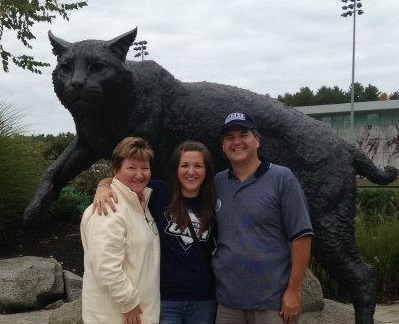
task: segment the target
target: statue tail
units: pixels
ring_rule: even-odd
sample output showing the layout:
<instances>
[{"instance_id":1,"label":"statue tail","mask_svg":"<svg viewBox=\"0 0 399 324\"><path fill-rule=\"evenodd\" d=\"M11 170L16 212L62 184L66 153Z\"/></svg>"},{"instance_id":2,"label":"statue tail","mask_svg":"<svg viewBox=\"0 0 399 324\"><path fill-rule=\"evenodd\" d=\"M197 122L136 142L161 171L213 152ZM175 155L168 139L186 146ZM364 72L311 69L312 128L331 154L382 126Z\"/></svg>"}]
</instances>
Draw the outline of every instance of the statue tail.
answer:
<instances>
[{"instance_id":1,"label":"statue tail","mask_svg":"<svg viewBox=\"0 0 399 324\"><path fill-rule=\"evenodd\" d=\"M368 179L372 182L379 185L387 185L396 179L398 175L398 170L391 166L385 166L383 170L375 165L372 160L368 157L359 149L353 148L354 163L354 167L357 173L362 176Z\"/></svg>"}]
</instances>

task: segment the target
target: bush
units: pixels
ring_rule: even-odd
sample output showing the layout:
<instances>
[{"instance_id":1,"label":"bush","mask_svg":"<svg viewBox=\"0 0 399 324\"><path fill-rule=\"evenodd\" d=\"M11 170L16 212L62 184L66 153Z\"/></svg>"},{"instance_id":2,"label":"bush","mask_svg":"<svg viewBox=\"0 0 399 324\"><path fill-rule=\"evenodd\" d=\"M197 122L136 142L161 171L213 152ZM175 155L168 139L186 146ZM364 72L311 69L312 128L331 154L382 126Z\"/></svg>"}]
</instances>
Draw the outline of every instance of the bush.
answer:
<instances>
[{"instance_id":1,"label":"bush","mask_svg":"<svg viewBox=\"0 0 399 324\"><path fill-rule=\"evenodd\" d=\"M111 175L110 170L110 162L106 160L100 160L94 164L88 169L83 172L78 176L67 186L62 189L58 198L50 207L48 213L43 217L48 221L55 221L71 223L79 223L84 210L91 204L96 187L100 180Z\"/></svg>"},{"instance_id":2,"label":"bush","mask_svg":"<svg viewBox=\"0 0 399 324\"><path fill-rule=\"evenodd\" d=\"M10 229L22 226L22 215L34 192L40 175L45 168L45 162L42 157L43 147L40 142L24 137L18 133L22 129L15 124L19 118L18 115L9 110L9 107L0 103L0 205L0 241L6 240Z\"/></svg>"},{"instance_id":3,"label":"bush","mask_svg":"<svg viewBox=\"0 0 399 324\"><path fill-rule=\"evenodd\" d=\"M385 302L395 300L399 297L399 279L397 270L399 266L399 193L395 190L382 188L378 189L362 189L358 190L356 217L356 229L355 233L356 243L362 256L366 262L374 266L377 272L378 284L378 290L377 297L380 302ZM336 280L332 278L328 274L315 259L311 260L310 267L321 283L325 297L344 302L349 302L349 295L345 287L340 286Z\"/></svg>"},{"instance_id":4,"label":"bush","mask_svg":"<svg viewBox=\"0 0 399 324\"><path fill-rule=\"evenodd\" d=\"M367 226L371 227L393 219L397 219L399 216L399 194L396 190L380 188L382 189L364 189L358 190L356 205L357 217L361 219L362 223Z\"/></svg>"},{"instance_id":5,"label":"bush","mask_svg":"<svg viewBox=\"0 0 399 324\"><path fill-rule=\"evenodd\" d=\"M385 221L375 226L369 226L361 221L358 221L356 225L356 241L360 251L366 262L374 266L377 272L378 278L378 289L379 299L383 301L389 300L399 296L399 279L398 275L399 263L399 218L394 218Z\"/></svg>"},{"instance_id":6,"label":"bush","mask_svg":"<svg viewBox=\"0 0 399 324\"><path fill-rule=\"evenodd\" d=\"M92 200L92 196L78 191L71 185L68 185L61 190L59 198L51 205L48 212L44 218L50 221L69 223L79 224L83 213L86 208L91 204Z\"/></svg>"},{"instance_id":7,"label":"bush","mask_svg":"<svg viewBox=\"0 0 399 324\"><path fill-rule=\"evenodd\" d=\"M96 187L99 181L104 178L112 176L111 170L110 161L102 159L95 163L88 169L84 171L75 178L72 183L74 188L78 191L84 193L88 195L94 195Z\"/></svg>"}]
</instances>

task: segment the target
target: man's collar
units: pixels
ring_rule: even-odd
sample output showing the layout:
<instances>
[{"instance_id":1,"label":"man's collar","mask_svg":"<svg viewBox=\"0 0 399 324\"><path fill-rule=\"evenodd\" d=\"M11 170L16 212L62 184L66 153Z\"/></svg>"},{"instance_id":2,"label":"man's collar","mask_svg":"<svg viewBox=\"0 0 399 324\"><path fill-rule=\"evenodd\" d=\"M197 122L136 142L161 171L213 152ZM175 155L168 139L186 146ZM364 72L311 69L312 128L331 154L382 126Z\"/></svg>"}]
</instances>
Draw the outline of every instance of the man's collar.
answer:
<instances>
[{"instance_id":1,"label":"man's collar","mask_svg":"<svg viewBox=\"0 0 399 324\"><path fill-rule=\"evenodd\" d=\"M260 157L261 164L259 165L257 169L254 173L255 178L257 178L261 176L269 170L271 163L262 157ZM232 167L230 166L228 170L228 177L229 179L233 177L236 178L237 178L234 173Z\"/></svg>"}]
</instances>

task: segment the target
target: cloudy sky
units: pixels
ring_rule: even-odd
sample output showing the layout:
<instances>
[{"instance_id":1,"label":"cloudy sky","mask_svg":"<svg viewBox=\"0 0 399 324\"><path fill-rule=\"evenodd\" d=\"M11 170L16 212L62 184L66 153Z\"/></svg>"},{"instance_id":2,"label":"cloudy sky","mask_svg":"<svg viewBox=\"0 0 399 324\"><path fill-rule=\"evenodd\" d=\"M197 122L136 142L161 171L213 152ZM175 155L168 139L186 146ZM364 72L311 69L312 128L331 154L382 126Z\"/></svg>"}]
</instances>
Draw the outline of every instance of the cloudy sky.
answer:
<instances>
[{"instance_id":1,"label":"cloudy sky","mask_svg":"<svg viewBox=\"0 0 399 324\"><path fill-rule=\"evenodd\" d=\"M341 18L343 3L338 0L273 0L269 1L257 0L120 0L116 1L102 0L89 0L87 7L69 14L70 22L58 18L51 24L37 25L34 30L38 40L32 42L34 49L30 51L19 45L14 33L5 33L1 42L5 48L14 50L14 54L28 54L51 64L50 68L43 69L43 75L35 75L12 66L9 73L0 72L0 101L7 103L12 109L24 115L22 122L30 134L57 134L75 130L72 118L61 105L53 92L50 74L55 65L47 35L49 28L58 37L71 42L87 39L110 39L138 27L137 40L147 40L149 54L148 58L156 61L181 81L207 81L233 85L275 97L281 94L298 92L301 87L307 86L315 91L322 86L337 86L347 91L351 82L353 18ZM366 86L370 84L389 94L399 90L399 30L398 25L399 0L372 1L362 0L364 13L356 18L356 57L355 80ZM127 58L132 60L135 53L132 48Z\"/></svg>"}]
</instances>

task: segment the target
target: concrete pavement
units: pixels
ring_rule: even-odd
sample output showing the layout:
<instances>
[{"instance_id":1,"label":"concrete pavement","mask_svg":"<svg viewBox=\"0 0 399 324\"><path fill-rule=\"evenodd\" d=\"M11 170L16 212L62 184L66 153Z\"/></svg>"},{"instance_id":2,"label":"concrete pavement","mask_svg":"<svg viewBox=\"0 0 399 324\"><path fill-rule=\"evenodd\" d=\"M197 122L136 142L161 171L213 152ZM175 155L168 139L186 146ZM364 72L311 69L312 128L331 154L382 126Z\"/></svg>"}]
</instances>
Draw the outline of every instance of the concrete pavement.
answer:
<instances>
[{"instance_id":1,"label":"concrete pavement","mask_svg":"<svg viewBox=\"0 0 399 324\"><path fill-rule=\"evenodd\" d=\"M374 318L385 324L399 324L399 303L395 303L397 304L387 305L377 305Z\"/></svg>"}]
</instances>

